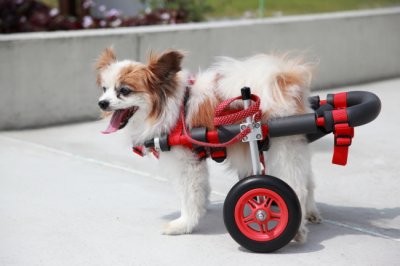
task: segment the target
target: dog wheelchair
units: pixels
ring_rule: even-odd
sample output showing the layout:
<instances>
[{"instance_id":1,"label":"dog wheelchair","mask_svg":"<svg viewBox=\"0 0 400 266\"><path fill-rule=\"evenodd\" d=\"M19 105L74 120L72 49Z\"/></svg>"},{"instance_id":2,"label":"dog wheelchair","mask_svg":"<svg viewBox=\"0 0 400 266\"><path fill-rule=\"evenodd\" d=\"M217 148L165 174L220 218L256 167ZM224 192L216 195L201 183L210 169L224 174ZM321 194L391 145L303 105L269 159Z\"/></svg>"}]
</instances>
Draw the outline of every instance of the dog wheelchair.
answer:
<instances>
[{"instance_id":1,"label":"dog wheelchair","mask_svg":"<svg viewBox=\"0 0 400 266\"><path fill-rule=\"evenodd\" d=\"M228 232L234 240L246 249L256 252L272 252L283 247L293 239L298 231L302 215L299 200L291 187L280 179L266 174L266 169L263 155L268 151L270 138L302 134L306 136L308 142L312 142L330 133L334 133L334 152L332 162L336 164L343 165L347 164L348 150L354 135L354 127L360 126L370 122L379 115L381 107L380 99L373 93L362 91L356 91L333 94L328 94L326 100L322 100L317 96L310 97L309 102L314 112L305 114L271 119L265 123L261 123L260 99L255 95L251 94L250 88L241 88L241 96L223 102L216 108L214 122L216 129L210 131L205 128L194 128L189 131L185 124L185 104L182 105L180 118L175 129L169 134L146 141L144 146L155 153L169 151L172 146L182 145L192 149L202 159L209 156L218 162L223 161L226 157L226 146L240 141L249 143L253 174L237 182L229 192L224 202L223 213L224 222ZM237 100L242 100L244 109L240 110L229 110L229 105ZM237 121L246 121L236 125Z\"/></svg>"}]
</instances>

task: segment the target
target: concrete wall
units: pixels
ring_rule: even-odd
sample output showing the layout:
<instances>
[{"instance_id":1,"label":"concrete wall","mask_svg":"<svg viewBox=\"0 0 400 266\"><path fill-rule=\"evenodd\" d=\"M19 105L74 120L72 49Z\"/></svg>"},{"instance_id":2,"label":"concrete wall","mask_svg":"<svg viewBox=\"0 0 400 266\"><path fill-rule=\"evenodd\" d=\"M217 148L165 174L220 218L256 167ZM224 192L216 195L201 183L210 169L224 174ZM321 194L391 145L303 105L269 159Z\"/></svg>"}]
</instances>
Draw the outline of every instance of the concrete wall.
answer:
<instances>
[{"instance_id":1,"label":"concrete wall","mask_svg":"<svg viewBox=\"0 0 400 266\"><path fill-rule=\"evenodd\" d=\"M241 57L263 52L307 51L311 61L320 61L313 85L314 88L326 88L332 86L345 85L393 77L400 76L400 8L378 10L286 17L269 19L180 25L176 26L159 26L106 30L95 30L68 32L40 33L5 35L0 35L0 129L14 129L88 120L98 118L97 99L100 93L95 84L94 61L104 47L113 45L119 57L143 60L150 49L159 50L172 47L186 50L190 53L185 60L185 67L195 71L210 64L215 56L228 56Z\"/></svg>"}]
</instances>

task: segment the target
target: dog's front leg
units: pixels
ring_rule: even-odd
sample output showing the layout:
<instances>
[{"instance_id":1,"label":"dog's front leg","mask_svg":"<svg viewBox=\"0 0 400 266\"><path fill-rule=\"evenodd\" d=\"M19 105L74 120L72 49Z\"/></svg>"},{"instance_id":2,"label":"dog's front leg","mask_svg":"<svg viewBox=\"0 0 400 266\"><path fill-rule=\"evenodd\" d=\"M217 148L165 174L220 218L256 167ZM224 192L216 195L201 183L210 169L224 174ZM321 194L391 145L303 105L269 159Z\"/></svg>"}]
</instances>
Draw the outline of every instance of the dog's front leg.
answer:
<instances>
[{"instance_id":1,"label":"dog's front leg","mask_svg":"<svg viewBox=\"0 0 400 266\"><path fill-rule=\"evenodd\" d=\"M198 223L200 218L206 211L210 190L207 165L205 160L200 161L187 149L178 148L170 152L166 161L167 165L166 166L175 172L174 182L179 194L181 205L181 217L170 222L165 227L163 233L170 235L184 234L191 233L194 228Z\"/></svg>"}]
</instances>

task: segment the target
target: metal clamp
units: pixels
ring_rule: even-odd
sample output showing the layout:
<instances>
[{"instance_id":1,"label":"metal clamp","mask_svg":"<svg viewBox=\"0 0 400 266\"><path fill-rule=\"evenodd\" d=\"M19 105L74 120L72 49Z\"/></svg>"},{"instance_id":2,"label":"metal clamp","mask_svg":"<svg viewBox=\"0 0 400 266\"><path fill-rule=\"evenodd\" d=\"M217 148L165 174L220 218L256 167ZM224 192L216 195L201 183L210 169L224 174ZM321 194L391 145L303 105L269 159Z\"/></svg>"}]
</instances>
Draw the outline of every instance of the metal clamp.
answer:
<instances>
[{"instance_id":1,"label":"metal clamp","mask_svg":"<svg viewBox=\"0 0 400 266\"><path fill-rule=\"evenodd\" d=\"M160 138L156 137L155 139L154 137L154 147L157 152L161 152L162 150L160 146Z\"/></svg>"},{"instance_id":2,"label":"metal clamp","mask_svg":"<svg viewBox=\"0 0 400 266\"><path fill-rule=\"evenodd\" d=\"M240 128L241 132L249 128L251 129L250 133L242 139L242 142L245 142L262 140L263 136L261 124L260 122L254 122L252 123L246 123L240 124Z\"/></svg>"}]
</instances>

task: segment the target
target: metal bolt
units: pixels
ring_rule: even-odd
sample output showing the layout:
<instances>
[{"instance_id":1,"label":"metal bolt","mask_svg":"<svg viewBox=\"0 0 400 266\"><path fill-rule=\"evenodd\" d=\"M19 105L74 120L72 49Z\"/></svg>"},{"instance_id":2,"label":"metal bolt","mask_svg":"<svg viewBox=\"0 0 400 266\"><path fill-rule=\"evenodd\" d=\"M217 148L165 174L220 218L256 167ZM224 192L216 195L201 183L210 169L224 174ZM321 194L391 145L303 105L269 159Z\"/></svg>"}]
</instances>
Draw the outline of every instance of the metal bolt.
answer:
<instances>
[{"instance_id":1,"label":"metal bolt","mask_svg":"<svg viewBox=\"0 0 400 266\"><path fill-rule=\"evenodd\" d=\"M246 125L241 125L241 130L244 130L248 127Z\"/></svg>"},{"instance_id":2,"label":"metal bolt","mask_svg":"<svg viewBox=\"0 0 400 266\"><path fill-rule=\"evenodd\" d=\"M243 139L243 141L247 141L248 137L246 135Z\"/></svg>"},{"instance_id":3,"label":"metal bolt","mask_svg":"<svg viewBox=\"0 0 400 266\"><path fill-rule=\"evenodd\" d=\"M257 138L258 140L262 138L261 134L257 134L256 136L256 140Z\"/></svg>"},{"instance_id":4,"label":"metal bolt","mask_svg":"<svg viewBox=\"0 0 400 266\"><path fill-rule=\"evenodd\" d=\"M261 221L265 221L267 217L267 213L263 210L259 210L257 211L255 216L257 220Z\"/></svg>"},{"instance_id":5,"label":"metal bolt","mask_svg":"<svg viewBox=\"0 0 400 266\"><path fill-rule=\"evenodd\" d=\"M256 128L259 128L260 126L260 124L258 123L254 123L254 125L252 125Z\"/></svg>"}]
</instances>

